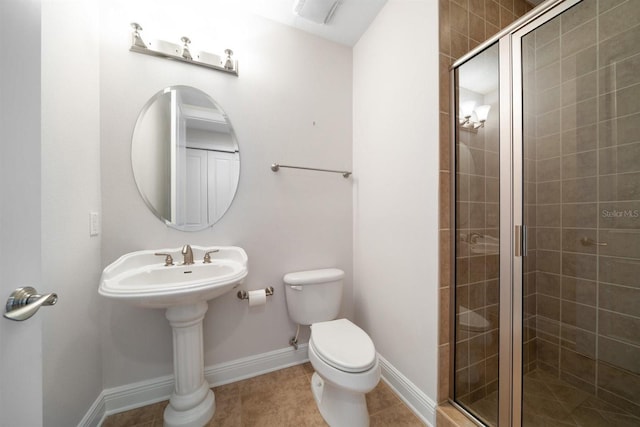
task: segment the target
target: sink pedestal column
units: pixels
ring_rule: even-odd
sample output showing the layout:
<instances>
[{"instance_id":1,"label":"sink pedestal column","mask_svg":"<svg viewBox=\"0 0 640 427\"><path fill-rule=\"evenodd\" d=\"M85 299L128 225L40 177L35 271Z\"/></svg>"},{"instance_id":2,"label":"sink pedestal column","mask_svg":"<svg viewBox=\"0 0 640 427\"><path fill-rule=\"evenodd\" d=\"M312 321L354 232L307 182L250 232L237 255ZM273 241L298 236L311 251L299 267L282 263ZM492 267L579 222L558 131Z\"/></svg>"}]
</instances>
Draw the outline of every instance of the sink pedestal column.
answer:
<instances>
[{"instance_id":1,"label":"sink pedestal column","mask_svg":"<svg viewBox=\"0 0 640 427\"><path fill-rule=\"evenodd\" d=\"M173 354L175 385L170 401L164 412L164 427L201 427L209 422L215 412L215 400L214 395L204 377L203 334L203 320L208 307L207 302L199 302L194 304L169 307L166 311L166 316L173 329Z\"/></svg>"}]
</instances>

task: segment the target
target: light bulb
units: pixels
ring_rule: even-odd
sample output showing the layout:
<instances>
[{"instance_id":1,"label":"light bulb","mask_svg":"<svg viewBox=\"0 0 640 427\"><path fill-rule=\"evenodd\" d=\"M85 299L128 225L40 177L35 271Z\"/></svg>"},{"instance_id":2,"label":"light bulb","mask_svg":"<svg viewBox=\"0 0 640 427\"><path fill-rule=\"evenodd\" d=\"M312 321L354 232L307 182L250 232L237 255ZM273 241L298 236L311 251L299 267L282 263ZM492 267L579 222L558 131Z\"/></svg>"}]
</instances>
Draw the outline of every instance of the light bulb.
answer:
<instances>
[{"instance_id":1,"label":"light bulb","mask_svg":"<svg viewBox=\"0 0 640 427\"><path fill-rule=\"evenodd\" d=\"M491 106L487 104L483 105L481 105L477 107L474 111L479 122L484 122L487 120L489 112L491 108Z\"/></svg>"},{"instance_id":2,"label":"light bulb","mask_svg":"<svg viewBox=\"0 0 640 427\"><path fill-rule=\"evenodd\" d=\"M460 116L464 118L467 118L471 116L474 110L476 103L476 102L471 100L469 101L464 101L460 103Z\"/></svg>"}]
</instances>

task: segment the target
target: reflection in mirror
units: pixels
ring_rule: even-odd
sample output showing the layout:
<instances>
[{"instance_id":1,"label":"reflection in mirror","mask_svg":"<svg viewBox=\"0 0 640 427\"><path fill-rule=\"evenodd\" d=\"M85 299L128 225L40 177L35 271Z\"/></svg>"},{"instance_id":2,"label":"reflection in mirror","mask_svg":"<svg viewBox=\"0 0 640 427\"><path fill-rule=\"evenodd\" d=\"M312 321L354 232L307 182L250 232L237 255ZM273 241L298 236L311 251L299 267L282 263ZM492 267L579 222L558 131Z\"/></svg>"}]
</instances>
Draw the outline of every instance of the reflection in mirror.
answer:
<instances>
[{"instance_id":1,"label":"reflection in mirror","mask_svg":"<svg viewBox=\"0 0 640 427\"><path fill-rule=\"evenodd\" d=\"M171 86L155 94L142 109L134 130L132 142L132 165L137 187L150 210L168 225L179 230L188 231L202 230L212 225L222 217L231 204L237 189L239 178L239 148L231 125L224 112L211 97L198 89L186 86Z\"/></svg>"}]
</instances>

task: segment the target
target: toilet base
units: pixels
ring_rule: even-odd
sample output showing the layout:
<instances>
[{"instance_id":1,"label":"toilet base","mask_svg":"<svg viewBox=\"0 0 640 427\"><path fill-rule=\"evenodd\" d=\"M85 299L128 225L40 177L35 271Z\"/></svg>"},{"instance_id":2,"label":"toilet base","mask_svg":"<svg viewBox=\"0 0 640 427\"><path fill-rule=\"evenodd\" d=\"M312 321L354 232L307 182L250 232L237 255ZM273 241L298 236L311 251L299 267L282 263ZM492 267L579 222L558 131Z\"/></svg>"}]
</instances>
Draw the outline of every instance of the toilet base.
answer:
<instances>
[{"instance_id":1,"label":"toilet base","mask_svg":"<svg viewBox=\"0 0 640 427\"><path fill-rule=\"evenodd\" d=\"M369 416L364 393L355 393L335 386L329 382L322 379L318 373L314 372L311 381L311 386L314 397L321 414L330 427L369 427Z\"/></svg>"}]
</instances>

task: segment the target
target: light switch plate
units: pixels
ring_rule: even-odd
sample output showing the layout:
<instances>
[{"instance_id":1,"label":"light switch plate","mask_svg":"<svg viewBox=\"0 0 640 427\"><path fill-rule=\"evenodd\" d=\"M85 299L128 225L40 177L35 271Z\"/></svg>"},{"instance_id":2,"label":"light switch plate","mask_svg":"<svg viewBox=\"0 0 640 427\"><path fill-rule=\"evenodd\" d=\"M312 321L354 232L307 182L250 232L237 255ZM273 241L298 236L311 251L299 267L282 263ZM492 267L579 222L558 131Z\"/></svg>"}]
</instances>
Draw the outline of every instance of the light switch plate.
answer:
<instances>
[{"instance_id":1,"label":"light switch plate","mask_svg":"<svg viewBox=\"0 0 640 427\"><path fill-rule=\"evenodd\" d=\"M100 233L100 217L98 212L90 212L90 236L98 236Z\"/></svg>"}]
</instances>

